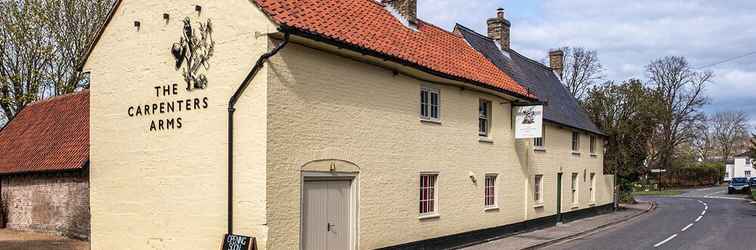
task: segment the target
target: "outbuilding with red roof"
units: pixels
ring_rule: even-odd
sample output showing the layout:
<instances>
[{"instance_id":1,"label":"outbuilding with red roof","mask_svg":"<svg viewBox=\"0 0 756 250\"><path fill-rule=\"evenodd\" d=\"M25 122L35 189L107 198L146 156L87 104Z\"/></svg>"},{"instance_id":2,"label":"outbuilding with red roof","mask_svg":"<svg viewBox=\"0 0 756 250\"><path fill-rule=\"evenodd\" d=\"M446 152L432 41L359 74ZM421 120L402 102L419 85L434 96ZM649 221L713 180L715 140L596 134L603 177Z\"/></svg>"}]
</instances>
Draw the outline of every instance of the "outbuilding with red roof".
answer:
<instances>
[{"instance_id":1,"label":"outbuilding with red roof","mask_svg":"<svg viewBox=\"0 0 756 250\"><path fill-rule=\"evenodd\" d=\"M89 238L89 91L85 90L77 93L52 98L30 104L14 117L0 132L0 209L0 224L12 229L50 232L83 239Z\"/></svg>"}]
</instances>

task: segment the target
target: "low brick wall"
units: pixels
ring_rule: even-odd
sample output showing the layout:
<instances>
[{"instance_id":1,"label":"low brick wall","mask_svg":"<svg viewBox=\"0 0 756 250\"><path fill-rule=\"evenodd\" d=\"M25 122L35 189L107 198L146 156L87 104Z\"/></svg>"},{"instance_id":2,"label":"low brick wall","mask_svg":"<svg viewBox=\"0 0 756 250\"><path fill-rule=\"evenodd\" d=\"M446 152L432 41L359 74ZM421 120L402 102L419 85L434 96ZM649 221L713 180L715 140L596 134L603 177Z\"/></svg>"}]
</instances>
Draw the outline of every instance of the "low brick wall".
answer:
<instances>
[{"instance_id":1,"label":"low brick wall","mask_svg":"<svg viewBox=\"0 0 756 250\"><path fill-rule=\"evenodd\" d=\"M2 203L5 207L6 228L15 230L53 233L69 237L81 239L89 239L90 229L89 192L88 169L78 171L55 173L28 174L4 176L0 176L0 191L2 195Z\"/></svg>"}]
</instances>

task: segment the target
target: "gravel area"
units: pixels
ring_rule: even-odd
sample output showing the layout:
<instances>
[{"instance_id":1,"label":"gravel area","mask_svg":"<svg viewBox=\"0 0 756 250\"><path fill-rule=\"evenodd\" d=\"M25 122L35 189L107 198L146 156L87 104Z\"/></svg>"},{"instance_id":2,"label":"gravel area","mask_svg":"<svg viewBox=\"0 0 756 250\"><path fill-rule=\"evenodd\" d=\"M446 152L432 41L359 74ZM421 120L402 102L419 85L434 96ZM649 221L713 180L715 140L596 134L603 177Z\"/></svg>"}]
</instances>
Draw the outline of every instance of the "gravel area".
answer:
<instances>
[{"instance_id":1,"label":"gravel area","mask_svg":"<svg viewBox=\"0 0 756 250\"><path fill-rule=\"evenodd\" d=\"M63 237L54 235L28 232L22 232L4 229L0 229L0 250L62 250L90 250L89 242L70 239Z\"/></svg>"}]
</instances>

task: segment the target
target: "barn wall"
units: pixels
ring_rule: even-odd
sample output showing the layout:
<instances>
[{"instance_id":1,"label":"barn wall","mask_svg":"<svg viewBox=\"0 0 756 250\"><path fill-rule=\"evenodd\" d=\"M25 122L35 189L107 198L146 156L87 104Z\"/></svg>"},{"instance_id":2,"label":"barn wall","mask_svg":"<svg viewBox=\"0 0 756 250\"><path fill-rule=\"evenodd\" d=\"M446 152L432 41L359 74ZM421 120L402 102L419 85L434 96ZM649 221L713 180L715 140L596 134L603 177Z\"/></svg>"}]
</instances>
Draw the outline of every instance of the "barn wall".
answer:
<instances>
[{"instance_id":1,"label":"barn wall","mask_svg":"<svg viewBox=\"0 0 756 250\"><path fill-rule=\"evenodd\" d=\"M53 233L73 238L88 239L90 234L89 190L88 175L88 170L74 172L60 173L28 174L5 176L0 177L2 188L2 203L6 206L3 214L7 214L6 227L15 230Z\"/></svg>"}]
</instances>

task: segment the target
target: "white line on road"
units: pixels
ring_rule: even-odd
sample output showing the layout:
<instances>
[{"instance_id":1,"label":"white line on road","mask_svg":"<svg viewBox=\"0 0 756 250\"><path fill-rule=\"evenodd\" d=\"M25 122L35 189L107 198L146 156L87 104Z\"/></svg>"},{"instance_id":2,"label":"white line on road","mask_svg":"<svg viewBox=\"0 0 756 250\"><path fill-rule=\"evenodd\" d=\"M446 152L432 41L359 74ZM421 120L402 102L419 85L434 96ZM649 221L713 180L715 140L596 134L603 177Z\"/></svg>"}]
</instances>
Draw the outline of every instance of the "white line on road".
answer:
<instances>
[{"instance_id":1,"label":"white line on road","mask_svg":"<svg viewBox=\"0 0 756 250\"><path fill-rule=\"evenodd\" d=\"M704 210L701 214L702 216L706 214L706 210Z\"/></svg>"},{"instance_id":2,"label":"white line on road","mask_svg":"<svg viewBox=\"0 0 756 250\"><path fill-rule=\"evenodd\" d=\"M683 233L685 231L694 225L694 223L692 223L688 225L681 230Z\"/></svg>"},{"instance_id":3,"label":"white line on road","mask_svg":"<svg viewBox=\"0 0 756 250\"><path fill-rule=\"evenodd\" d=\"M699 216L695 221L695 222L699 222L702 218L704 216Z\"/></svg>"},{"instance_id":4,"label":"white line on road","mask_svg":"<svg viewBox=\"0 0 756 250\"><path fill-rule=\"evenodd\" d=\"M677 237L677 234L675 234L662 241L654 245L655 249L656 248L662 245L676 237Z\"/></svg>"}]
</instances>

